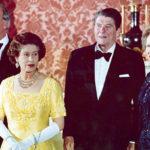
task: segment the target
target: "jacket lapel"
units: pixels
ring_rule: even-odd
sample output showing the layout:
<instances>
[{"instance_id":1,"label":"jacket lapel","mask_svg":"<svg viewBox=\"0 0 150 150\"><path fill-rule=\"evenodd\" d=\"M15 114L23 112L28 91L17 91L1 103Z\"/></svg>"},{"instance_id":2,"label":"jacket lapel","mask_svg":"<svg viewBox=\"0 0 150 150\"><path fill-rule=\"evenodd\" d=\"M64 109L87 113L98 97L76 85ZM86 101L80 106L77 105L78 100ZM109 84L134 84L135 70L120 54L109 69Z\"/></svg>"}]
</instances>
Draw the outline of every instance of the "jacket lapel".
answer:
<instances>
[{"instance_id":1,"label":"jacket lapel","mask_svg":"<svg viewBox=\"0 0 150 150\"><path fill-rule=\"evenodd\" d=\"M120 68L119 66L121 65L118 65L122 63L121 58L121 54L119 49L119 45L117 43L116 46L112 60L107 74L106 77L106 78L102 92L101 97L99 98L101 98L107 94L108 94L108 93L111 89L115 87L114 83L113 85L114 78L115 80L118 76Z\"/></svg>"},{"instance_id":2,"label":"jacket lapel","mask_svg":"<svg viewBox=\"0 0 150 150\"><path fill-rule=\"evenodd\" d=\"M87 69L86 68L87 74L86 72L87 76L86 77L89 85L88 87L92 94L91 94L94 100L97 99L96 89L95 82L95 73L94 69L95 70L94 66L95 54L95 47L96 43L94 44L93 45L88 47L88 49L87 49L85 54L83 58L85 60L83 60Z\"/></svg>"}]
</instances>

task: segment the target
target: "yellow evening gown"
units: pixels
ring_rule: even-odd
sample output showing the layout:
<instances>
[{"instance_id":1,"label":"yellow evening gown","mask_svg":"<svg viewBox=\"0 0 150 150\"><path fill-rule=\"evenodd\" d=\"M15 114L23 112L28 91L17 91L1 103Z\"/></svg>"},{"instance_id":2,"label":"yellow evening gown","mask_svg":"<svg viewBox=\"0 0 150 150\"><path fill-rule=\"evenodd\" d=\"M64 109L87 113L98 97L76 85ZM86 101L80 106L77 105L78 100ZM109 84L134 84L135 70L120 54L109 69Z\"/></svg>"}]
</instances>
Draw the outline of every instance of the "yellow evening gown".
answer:
<instances>
[{"instance_id":1,"label":"yellow evening gown","mask_svg":"<svg viewBox=\"0 0 150 150\"><path fill-rule=\"evenodd\" d=\"M6 79L1 83L0 99L0 119L3 119L6 115L8 123L8 128L12 135L19 141L20 141L29 136L44 129L45 128L49 125L49 117L53 118L62 117L66 115L66 111L64 106L64 102L60 85L53 79L48 77L46 78L42 87L39 93L32 93L14 92L13 89L14 76L13 76ZM36 150L56 150L54 143L52 139L50 139L46 141L38 144ZM1 150L8 150L8 146L6 141L3 141L1 148ZM34 150L35 146L33 146L28 150Z\"/></svg>"}]
</instances>

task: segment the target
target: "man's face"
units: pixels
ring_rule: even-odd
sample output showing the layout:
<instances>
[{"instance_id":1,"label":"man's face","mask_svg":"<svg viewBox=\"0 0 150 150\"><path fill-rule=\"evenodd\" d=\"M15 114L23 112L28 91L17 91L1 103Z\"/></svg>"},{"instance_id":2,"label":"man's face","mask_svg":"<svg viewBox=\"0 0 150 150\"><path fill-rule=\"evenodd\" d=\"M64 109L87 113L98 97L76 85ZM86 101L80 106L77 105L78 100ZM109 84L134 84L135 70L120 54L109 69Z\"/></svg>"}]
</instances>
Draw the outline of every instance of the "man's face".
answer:
<instances>
[{"instance_id":1,"label":"man's face","mask_svg":"<svg viewBox=\"0 0 150 150\"><path fill-rule=\"evenodd\" d=\"M116 40L117 32L114 20L112 18L103 16L98 16L95 22L94 32L95 36L95 38L98 44L103 51L107 51L114 43ZM104 48L104 49L102 48L103 46Z\"/></svg>"},{"instance_id":2,"label":"man's face","mask_svg":"<svg viewBox=\"0 0 150 150\"><path fill-rule=\"evenodd\" d=\"M4 37L6 33L6 30L7 22L3 20L3 12L1 6L0 9L0 39Z\"/></svg>"}]
</instances>

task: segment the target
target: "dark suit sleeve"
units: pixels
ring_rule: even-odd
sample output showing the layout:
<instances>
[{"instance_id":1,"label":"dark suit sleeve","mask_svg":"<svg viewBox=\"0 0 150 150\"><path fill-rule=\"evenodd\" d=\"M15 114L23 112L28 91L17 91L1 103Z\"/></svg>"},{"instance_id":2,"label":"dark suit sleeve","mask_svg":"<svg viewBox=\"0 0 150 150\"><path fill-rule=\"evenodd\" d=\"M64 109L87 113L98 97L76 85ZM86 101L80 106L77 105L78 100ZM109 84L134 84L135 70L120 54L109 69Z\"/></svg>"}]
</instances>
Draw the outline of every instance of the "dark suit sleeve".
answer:
<instances>
[{"instance_id":1,"label":"dark suit sleeve","mask_svg":"<svg viewBox=\"0 0 150 150\"><path fill-rule=\"evenodd\" d=\"M65 92L65 105L67 113L67 116L65 118L65 127L63 133L64 138L66 136L73 136L72 134L73 130L72 129L74 122L73 117L74 119L73 114L73 104L74 90L75 92L74 86L73 71L73 63L72 52L69 59L67 70L66 73L66 77Z\"/></svg>"}]
</instances>

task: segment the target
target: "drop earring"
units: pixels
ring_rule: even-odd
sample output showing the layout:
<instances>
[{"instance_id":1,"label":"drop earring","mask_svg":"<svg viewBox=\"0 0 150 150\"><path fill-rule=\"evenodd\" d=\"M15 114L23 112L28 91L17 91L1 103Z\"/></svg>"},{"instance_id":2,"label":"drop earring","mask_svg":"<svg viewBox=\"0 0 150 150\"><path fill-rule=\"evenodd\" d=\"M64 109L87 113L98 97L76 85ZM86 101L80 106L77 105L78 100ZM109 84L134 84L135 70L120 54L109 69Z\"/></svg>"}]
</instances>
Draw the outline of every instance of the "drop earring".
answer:
<instances>
[{"instance_id":1,"label":"drop earring","mask_svg":"<svg viewBox=\"0 0 150 150\"><path fill-rule=\"evenodd\" d=\"M17 61L15 65L17 69L18 67L19 69L19 63Z\"/></svg>"}]
</instances>

